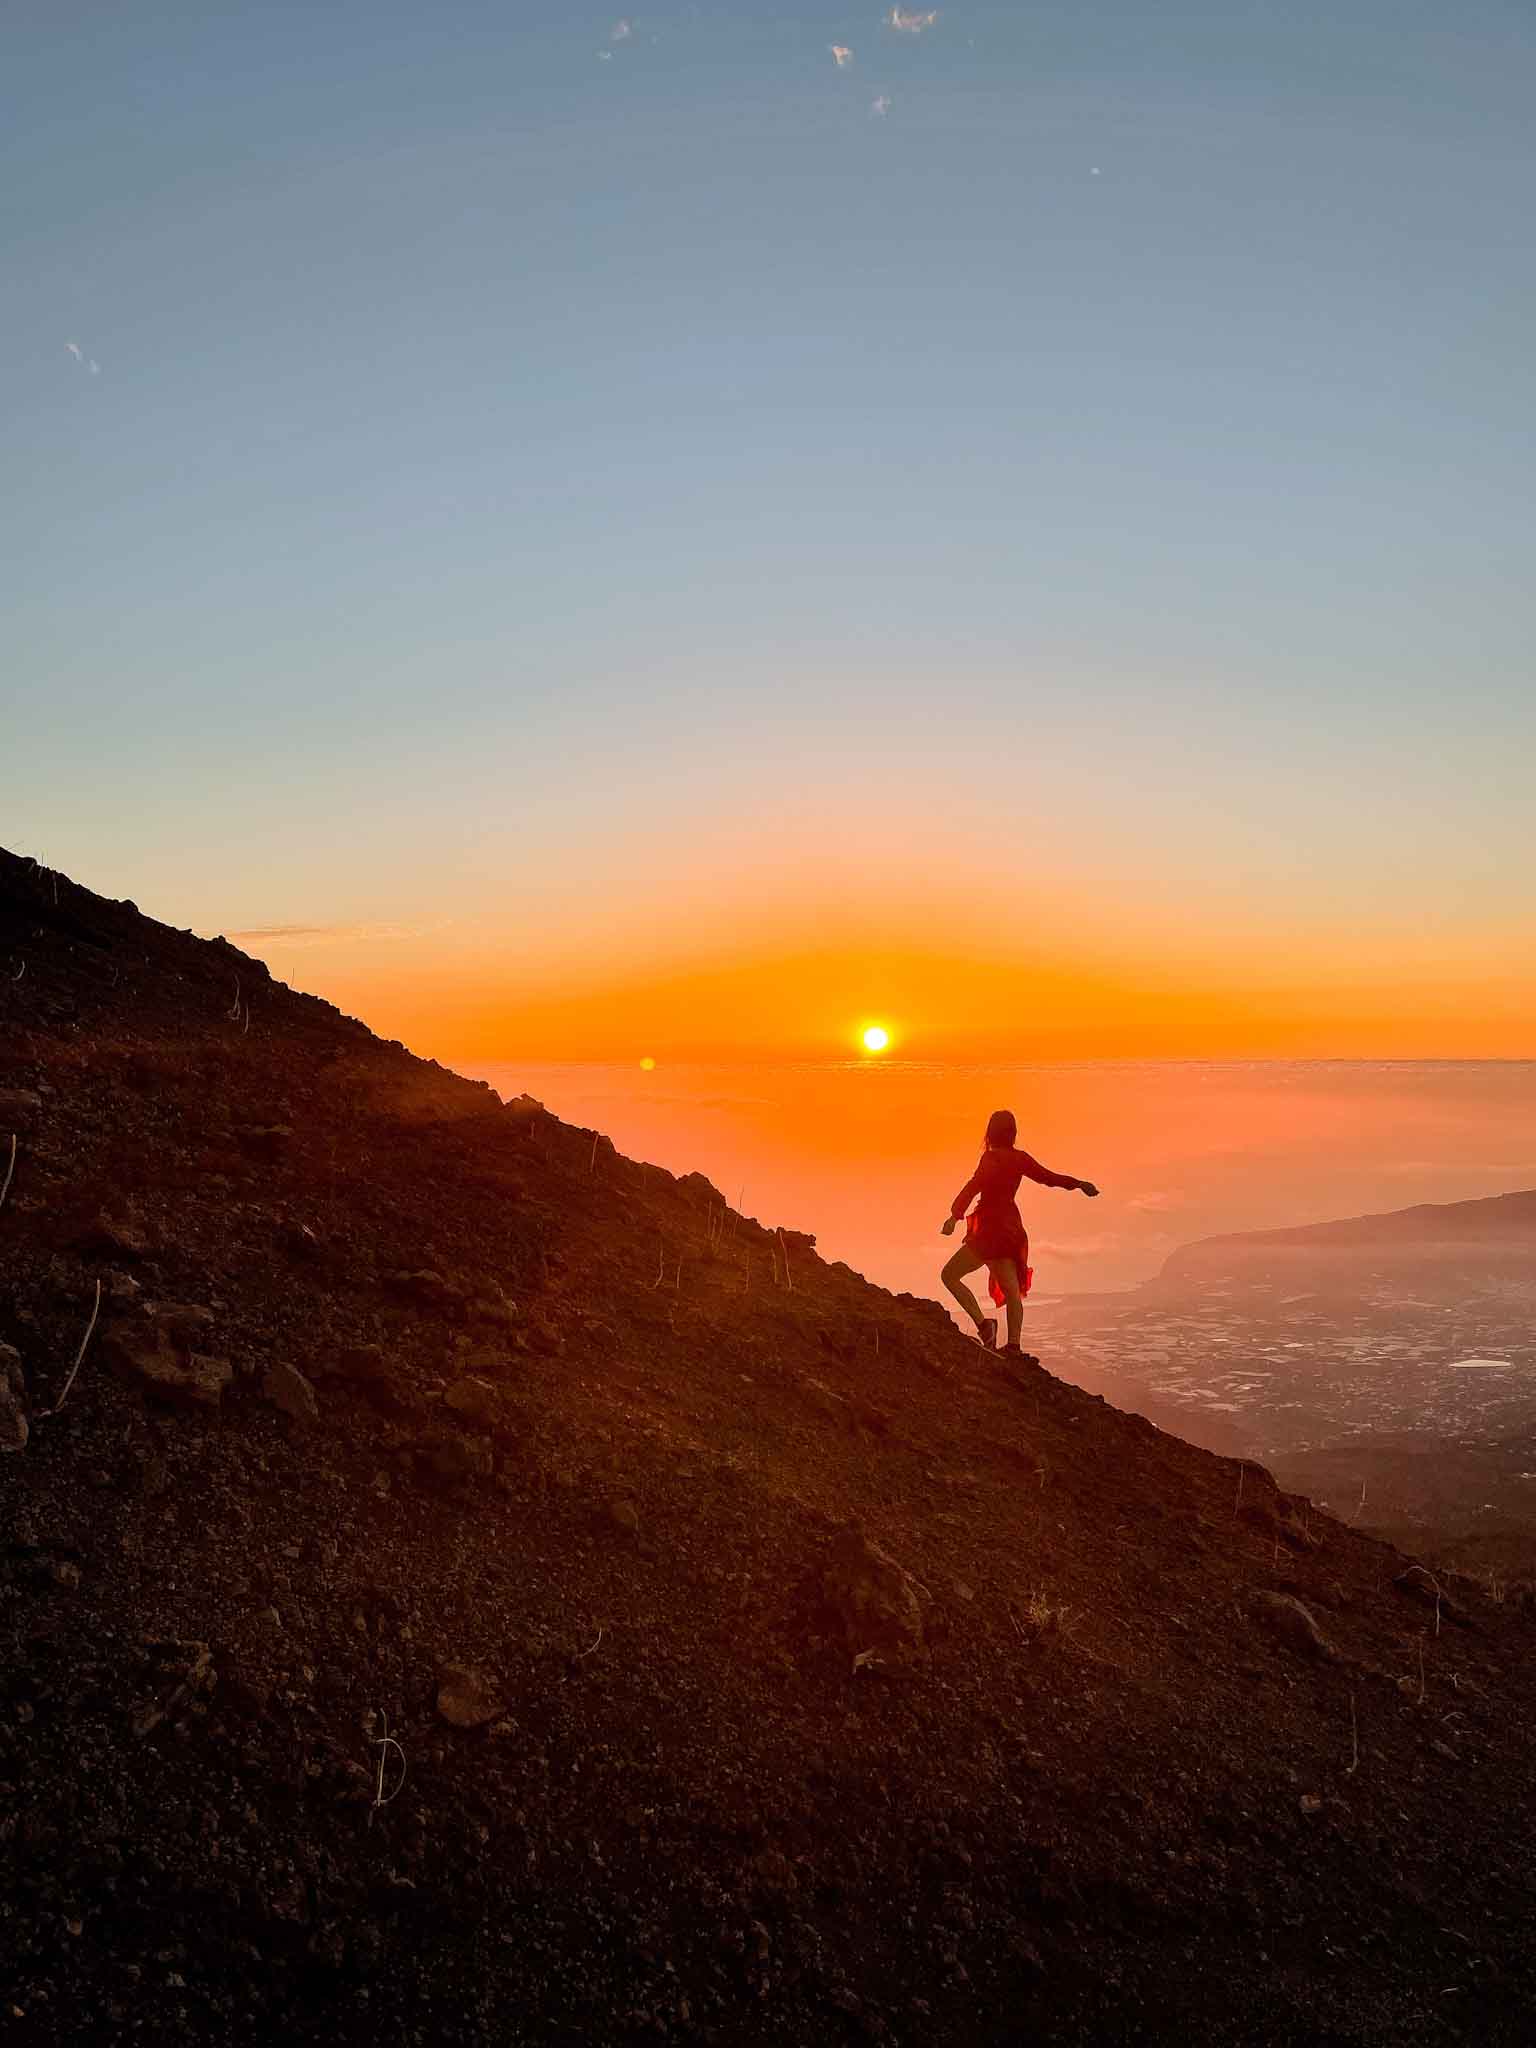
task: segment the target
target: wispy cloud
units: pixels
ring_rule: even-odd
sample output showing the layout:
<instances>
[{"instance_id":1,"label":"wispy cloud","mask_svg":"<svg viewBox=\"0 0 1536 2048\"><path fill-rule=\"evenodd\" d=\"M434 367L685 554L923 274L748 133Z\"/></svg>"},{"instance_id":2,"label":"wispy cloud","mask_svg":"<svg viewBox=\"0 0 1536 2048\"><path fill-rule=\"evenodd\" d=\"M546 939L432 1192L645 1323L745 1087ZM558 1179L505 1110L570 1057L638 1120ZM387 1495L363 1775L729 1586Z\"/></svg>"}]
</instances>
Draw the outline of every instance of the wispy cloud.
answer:
<instances>
[{"instance_id":1,"label":"wispy cloud","mask_svg":"<svg viewBox=\"0 0 1536 2048\"><path fill-rule=\"evenodd\" d=\"M937 20L939 10L923 11L908 10L894 5L886 21L892 28L902 33L919 34L931 27Z\"/></svg>"},{"instance_id":2,"label":"wispy cloud","mask_svg":"<svg viewBox=\"0 0 1536 2048\"><path fill-rule=\"evenodd\" d=\"M850 47L837 44L829 46L835 64L839 69L846 68L854 62L854 51Z\"/></svg>"},{"instance_id":3,"label":"wispy cloud","mask_svg":"<svg viewBox=\"0 0 1536 2048\"><path fill-rule=\"evenodd\" d=\"M66 351L70 353L77 363L83 363L84 359L83 353L79 344L72 340L67 340L63 343Z\"/></svg>"},{"instance_id":4,"label":"wispy cloud","mask_svg":"<svg viewBox=\"0 0 1536 2048\"><path fill-rule=\"evenodd\" d=\"M407 923L396 924L360 922L310 926L285 924L245 928L228 932L225 936L233 943L257 951L276 942L303 948L370 940L408 939L419 935L425 930L435 928Z\"/></svg>"},{"instance_id":5,"label":"wispy cloud","mask_svg":"<svg viewBox=\"0 0 1536 2048\"><path fill-rule=\"evenodd\" d=\"M632 23L626 18L620 18L614 25L610 32L609 41L613 43L617 43L630 39L633 33Z\"/></svg>"},{"instance_id":6,"label":"wispy cloud","mask_svg":"<svg viewBox=\"0 0 1536 2048\"><path fill-rule=\"evenodd\" d=\"M892 103L891 98L886 95L880 95L872 101L870 109L871 118L880 118L885 116L890 110Z\"/></svg>"},{"instance_id":7,"label":"wispy cloud","mask_svg":"<svg viewBox=\"0 0 1536 2048\"><path fill-rule=\"evenodd\" d=\"M71 340L66 340L63 345L65 349L79 366L87 370L92 377L100 374L100 365L94 358L87 356L78 342Z\"/></svg>"},{"instance_id":8,"label":"wispy cloud","mask_svg":"<svg viewBox=\"0 0 1536 2048\"><path fill-rule=\"evenodd\" d=\"M1154 1191L1131 1197L1126 1206L1133 1211L1161 1213L1187 1206L1184 1199L1178 1192Z\"/></svg>"}]
</instances>

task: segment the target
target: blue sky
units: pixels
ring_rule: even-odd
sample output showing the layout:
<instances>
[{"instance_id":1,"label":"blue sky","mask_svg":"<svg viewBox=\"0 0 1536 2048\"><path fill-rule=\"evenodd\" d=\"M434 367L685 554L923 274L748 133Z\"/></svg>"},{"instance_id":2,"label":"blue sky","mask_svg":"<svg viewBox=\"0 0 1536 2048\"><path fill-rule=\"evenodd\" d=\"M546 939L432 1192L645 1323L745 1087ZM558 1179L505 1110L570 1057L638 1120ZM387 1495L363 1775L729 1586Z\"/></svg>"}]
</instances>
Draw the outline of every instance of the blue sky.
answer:
<instances>
[{"instance_id":1,"label":"blue sky","mask_svg":"<svg viewBox=\"0 0 1536 2048\"><path fill-rule=\"evenodd\" d=\"M1462 929L1531 935L1532 341L1536 17L1512 5L953 5L919 34L892 29L879 6L671 5L633 12L517 5L14 6L6 12L0 217L10 312L0 344L0 527L11 645L0 684L7 841L196 926L419 915L447 901L490 919L532 871L573 875L564 921L681 831L706 862L733 820L898 815L906 838L968 846L979 806L1017 818L1019 860L1039 870L1043 836L1064 890L1208 890L1221 915L1336 923L1429 915Z\"/></svg>"}]
</instances>

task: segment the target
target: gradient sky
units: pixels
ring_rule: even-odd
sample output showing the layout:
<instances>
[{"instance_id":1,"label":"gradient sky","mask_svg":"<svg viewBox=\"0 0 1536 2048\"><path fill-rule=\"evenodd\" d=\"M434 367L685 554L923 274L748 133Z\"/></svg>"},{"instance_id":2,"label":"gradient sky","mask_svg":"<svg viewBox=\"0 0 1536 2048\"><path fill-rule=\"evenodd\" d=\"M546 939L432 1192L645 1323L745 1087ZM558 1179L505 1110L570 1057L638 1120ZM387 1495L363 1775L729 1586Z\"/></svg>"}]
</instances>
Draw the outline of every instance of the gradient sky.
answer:
<instances>
[{"instance_id":1,"label":"gradient sky","mask_svg":"<svg viewBox=\"0 0 1536 2048\"><path fill-rule=\"evenodd\" d=\"M618 14L573 4L50 5L6 10L0 200L8 315L0 341L0 552L6 592L0 839L174 922L230 935L392 1034L448 1059L837 1050L864 1015L890 1015L908 1051L1030 1053L1536 1053L1533 413L1536 20L1525 1L1342 0L1337 6L968 0L903 33L874 6L729 1Z\"/></svg>"}]
</instances>

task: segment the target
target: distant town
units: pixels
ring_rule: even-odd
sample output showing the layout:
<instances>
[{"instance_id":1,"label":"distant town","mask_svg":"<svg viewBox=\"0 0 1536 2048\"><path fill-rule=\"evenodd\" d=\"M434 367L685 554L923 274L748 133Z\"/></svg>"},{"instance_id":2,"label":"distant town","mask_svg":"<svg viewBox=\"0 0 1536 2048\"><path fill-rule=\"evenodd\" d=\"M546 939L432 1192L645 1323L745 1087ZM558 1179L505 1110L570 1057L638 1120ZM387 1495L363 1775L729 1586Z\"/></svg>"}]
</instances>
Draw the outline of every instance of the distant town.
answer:
<instances>
[{"instance_id":1,"label":"distant town","mask_svg":"<svg viewBox=\"0 0 1536 2048\"><path fill-rule=\"evenodd\" d=\"M1257 1459L1337 1512L1448 1542L1491 1527L1536 1527L1536 1196L1514 1196L1295 1231L1208 1240L1175 1253L1159 1278L1130 1293L1047 1300L1033 1312L1037 1347L1053 1371L1209 1449Z\"/></svg>"}]
</instances>

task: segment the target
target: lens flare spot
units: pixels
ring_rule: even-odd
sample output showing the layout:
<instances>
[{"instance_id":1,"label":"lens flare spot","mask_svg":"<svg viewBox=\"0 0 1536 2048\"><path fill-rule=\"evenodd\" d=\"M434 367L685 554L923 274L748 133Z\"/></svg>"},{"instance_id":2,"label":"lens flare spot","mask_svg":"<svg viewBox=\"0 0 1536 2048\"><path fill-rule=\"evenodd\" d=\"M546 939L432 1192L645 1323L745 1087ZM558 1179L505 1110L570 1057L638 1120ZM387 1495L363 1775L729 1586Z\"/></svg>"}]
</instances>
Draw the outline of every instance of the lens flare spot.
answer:
<instances>
[{"instance_id":1,"label":"lens flare spot","mask_svg":"<svg viewBox=\"0 0 1536 2048\"><path fill-rule=\"evenodd\" d=\"M890 1043L890 1037L886 1028L878 1024L869 1024L861 1033L861 1043L866 1053L877 1054L886 1050Z\"/></svg>"}]
</instances>

